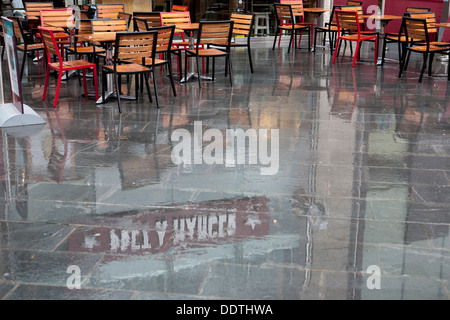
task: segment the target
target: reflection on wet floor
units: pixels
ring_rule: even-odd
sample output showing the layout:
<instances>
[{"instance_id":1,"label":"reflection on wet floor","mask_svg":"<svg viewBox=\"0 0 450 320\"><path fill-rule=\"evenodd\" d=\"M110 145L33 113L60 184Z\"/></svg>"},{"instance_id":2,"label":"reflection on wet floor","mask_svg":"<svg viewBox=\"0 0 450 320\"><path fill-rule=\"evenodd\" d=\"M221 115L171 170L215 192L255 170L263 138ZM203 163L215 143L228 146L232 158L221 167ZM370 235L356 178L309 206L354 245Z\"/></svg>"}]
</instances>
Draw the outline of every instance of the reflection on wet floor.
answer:
<instances>
[{"instance_id":1,"label":"reflection on wet floor","mask_svg":"<svg viewBox=\"0 0 450 320\"><path fill-rule=\"evenodd\" d=\"M72 78L62 86L58 108L53 109L54 85L46 102L41 100L44 75L36 63L27 62L23 84L24 99L46 122L45 126L24 129L19 134L2 129L0 169L2 195L0 206L0 296L4 299L388 299L449 299L450 259L450 198L449 87L445 77L426 78L421 86L417 84L419 61L412 61L406 77L398 79L398 65L392 61L378 68L366 59L351 68L351 57L342 57L336 65L330 65L330 53L324 49L312 54L301 49L287 54L287 47L273 51L264 45L253 47L255 74L247 73L248 56L244 49L233 53L233 88L219 70L215 83L204 82L200 91L196 81L176 85L177 97L172 96L168 78L158 76L161 110L142 93L139 101L122 101L123 114L119 114L116 100L98 106L92 98L82 98L77 78ZM261 129L267 129L268 136L254 145L248 140L243 148L226 153L232 141L225 139L230 130L240 129L261 139ZM173 138L179 133L188 134L189 160L176 165L173 155L182 142ZM261 169L269 166L270 151L261 154L262 140L280 157L275 174L263 175ZM81 289L67 289L68 266L77 266L81 272ZM371 287L374 266L380 270L380 289ZM446 71L446 62L436 63L435 73ZM134 94L134 84L123 82L123 90Z\"/></svg>"}]
</instances>

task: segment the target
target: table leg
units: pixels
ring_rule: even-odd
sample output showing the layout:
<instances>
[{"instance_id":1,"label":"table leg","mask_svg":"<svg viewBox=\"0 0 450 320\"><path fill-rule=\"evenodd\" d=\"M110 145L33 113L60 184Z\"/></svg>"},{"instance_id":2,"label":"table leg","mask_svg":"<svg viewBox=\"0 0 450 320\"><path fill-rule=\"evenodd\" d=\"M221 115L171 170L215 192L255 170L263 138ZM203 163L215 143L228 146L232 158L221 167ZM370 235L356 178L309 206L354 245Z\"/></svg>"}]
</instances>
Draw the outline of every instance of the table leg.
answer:
<instances>
[{"instance_id":1,"label":"table leg","mask_svg":"<svg viewBox=\"0 0 450 320\"><path fill-rule=\"evenodd\" d=\"M377 66L379 66L383 65L383 60L382 58L383 54L383 50L385 38L385 27L387 23L386 21L380 21L380 31L379 36L378 51Z\"/></svg>"},{"instance_id":2,"label":"table leg","mask_svg":"<svg viewBox=\"0 0 450 320\"><path fill-rule=\"evenodd\" d=\"M209 80L213 80L212 77L204 76L202 76L195 72L194 63L190 63L189 68L189 69L187 72L186 78L182 78L180 81L181 83L185 83L189 81L192 78L196 78L200 76L201 76L201 79ZM193 50L194 48L195 50L195 38L193 33L190 33L189 36L189 49Z\"/></svg>"}]
</instances>

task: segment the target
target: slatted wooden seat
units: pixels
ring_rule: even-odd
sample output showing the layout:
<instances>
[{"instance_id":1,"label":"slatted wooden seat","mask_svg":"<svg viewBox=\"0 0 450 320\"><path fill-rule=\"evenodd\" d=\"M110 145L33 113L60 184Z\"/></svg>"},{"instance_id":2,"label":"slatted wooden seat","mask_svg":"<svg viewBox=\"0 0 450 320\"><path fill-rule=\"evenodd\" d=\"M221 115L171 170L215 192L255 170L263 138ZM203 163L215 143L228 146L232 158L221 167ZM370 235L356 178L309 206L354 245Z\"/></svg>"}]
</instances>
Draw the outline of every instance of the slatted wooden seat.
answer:
<instances>
[{"instance_id":1,"label":"slatted wooden seat","mask_svg":"<svg viewBox=\"0 0 450 320\"><path fill-rule=\"evenodd\" d=\"M277 27L275 34L273 46L273 51L275 48L275 46L278 35L281 37L281 31L287 31L290 35L290 39L288 51L289 53L292 45L295 48L297 48L297 40L296 42L297 33L300 32L307 31L308 33L309 41L311 38L311 27L306 25L301 24L294 22L296 21L293 12L292 5L286 4L279 4L275 3L276 18L278 22ZM310 49L311 43L312 42L308 41L308 52Z\"/></svg>"},{"instance_id":2,"label":"slatted wooden seat","mask_svg":"<svg viewBox=\"0 0 450 320\"><path fill-rule=\"evenodd\" d=\"M55 70L58 74L57 86L55 95L54 106L56 108L58 100L62 76L64 72L72 70L82 70L83 74L84 92L86 97L88 97L86 75L86 69L92 69L95 75L97 72L96 64L87 61L83 59L67 61L63 61L56 39L52 30L40 27L38 27L44 44L47 58L47 68L43 96L43 100L46 99L50 70ZM94 76L95 94L97 101L98 97L98 90L97 77ZM56 62L52 62L52 56L56 57Z\"/></svg>"},{"instance_id":3,"label":"slatted wooden seat","mask_svg":"<svg viewBox=\"0 0 450 320\"><path fill-rule=\"evenodd\" d=\"M120 32L116 33L116 37L114 51L113 65L103 65L102 70L102 97L105 98L106 74L113 74L117 96L119 112L122 113L119 82L120 75L130 75L135 74L136 78L136 101L139 97L138 82L138 76L142 74L144 77L150 101L152 103L152 98L149 85L149 77L152 73L154 88L157 97L157 85L155 80L153 68L148 67L144 65L145 59L149 57L154 61L155 56L158 31L149 31L145 32ZM159 109L159 103L157 98L157 106ZM139 61L140 63L128 61Z\"/></svg>"},{"instance_id":4,"label":"slatted wooden seat","mask_svg":"<svg viewBox=\"0 0 450 320\"><path fill-rule=\"evenodd\" d=\"M339 30L338 37L332 63L334 64L342 41L351 41L356 42L356 48L352 66L353 67L355 66L356 62L359 58L360 52L359 48L363 41L375 41L375 65L377 62L378 34L363 34L361 31L361 25L359 16L358 11L335 10L337 26ZM351 31L353 33L348 34L347 31Z\"/></svg>"},{"instance_id":5,"label":"slatted wooden seat","mask_svg":"<svg viewBox=\"0 0 450 320\"><path fill-rule=\"evenodd\" d=\"M201 80L199 58L213 58L213 67L212 78L214 81L215 63L215 58L220 57L225 57L225 77L229 71L230 85L232 85L232 72L230 54L230 46L234 21L232 20L228 20L226 21L201 21L199 24L199 29L197 37L197 43L201 44L224 45L226 49L214 48L205 48L198 44L195 49L189 49L185 51L185 65L187 65L188 58L196 57L199 87L201 87ZM187 79L187 68L185 68L185 79Z\"/></svg>"},{"instance_id":6,"label":"slatted wooden seat","mask_svg":"<svg viewBox=\"0 0 450 320\"><path fill-rule=\"evenodd\" d=\"M450 44L443 46L437 45L430 41L429 36L429 31L434 32L435 26L429 26L428 14L420 14L413 17L403 17L403 23L406 37L408 40L408 47L403 51L402 62L398 78L400 78L403 72L407 67L411 53L414 52L419 53L423 55L423 63L419 79L419 83L422 83L423 75L426 69L428 59L430 56L428 71L428 75L432 76L432 64L434 56L437 53L449 56L450 59ZM450 63L448 69L448 81L450 81ZM422 16L422 18L418 17Z\"/></svg>"},{"instance_id":7,"label":"slatted wooden seat","mask_svg":"<svg viewBox=\"0 0 450 320\"><path fill-rule=\"evenodd\" d=\"M118 17L119 12L125 12L124 9L124 4L98 4L96 5L97 9L97 18L100 19L108 18L111 19L117 19Z\"/></svg>"}]
</instances>

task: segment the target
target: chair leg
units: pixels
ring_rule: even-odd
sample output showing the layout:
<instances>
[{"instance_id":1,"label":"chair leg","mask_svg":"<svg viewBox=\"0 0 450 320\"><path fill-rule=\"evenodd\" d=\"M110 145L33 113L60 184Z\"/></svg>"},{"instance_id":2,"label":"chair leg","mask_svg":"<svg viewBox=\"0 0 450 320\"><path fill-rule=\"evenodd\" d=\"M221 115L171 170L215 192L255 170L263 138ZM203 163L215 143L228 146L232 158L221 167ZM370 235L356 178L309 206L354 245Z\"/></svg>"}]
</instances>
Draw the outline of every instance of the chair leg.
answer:
<instances>
[{"instance_id":1,"label":"chair leg","mask_svg":"<svg viewBox=\"0 0 450 320\"><path fill-rule=\"evenodd\" d=\"M423 63L421 71L419 78L419 83L421 83L423 78L423 74L424 74L426 68L428 56L428 53L424 53L423 56Z\"/></svg>"},{"instance_id":2,"label":"chair leg","mask_svg":"<svg viewBox=\"0 0 450 320\"><path fill-rule=\"evenodd\" d=\"M173 78L172 68L172 64L169 58L168 62L169 74L169 76L171 83L173 94L175 97L176 95L176 91Z\"/></svg>"},{"instance_id":3,"label":"chair leg","mask_svg":"<svg viewBox=\"0 0 450 320\"><path fill-rule=\"evenodd\" d=\"M356 48L353 61L352 67L355 67L356 62L358 59L359 53L360 43L361 42L357 41Z\"/></svg>"},{"instance_id":4,"label":"chair leg","mask_svg":"<svg viewBox=\"0 0 450 320\"><path fill-rule=\"evenodd\" d=\"M150 88L149 83L149 73L144 73L143 75L142 73L142 78L144 78L147 91L149 97L149 101L152 103L153 101Z\"/></svg>"},{"instance_id":5,"label":"chair leg","mask_svg":"<svg viewBox=\"0 0 450 320\"><path fill-rule=\"evenodd\" d=\"M45 100L46 98L48 85L49 79L50 69L51 68L47 67L46 72L46 76L45 80L43 96L42 100Z\"/></svg>"},{"instance_id":6,"label":"chair leg","mask_svg":"<svg viewBox=\"0 0 450 320\"><path fill-rule=\"evenodd\" d=\"M408 62L406 58L408 53L407 52L406 48L405 50L403 50L402 56L400 60L400 69L399 73L398 78L401 78L403 71L406 70L406 66L407 62Z\"/></svg>"},{"instance_id":7,"label":"chair leg","mask_svg":"<svg viewBox=\"0 0 450 320\"><path fill-rule=\"evenodd\" d=\"M96 101L97 101L99 97L98 96L98 85L97 72L97 68L95 64L93 67L94 89L95 87L95 97Z\"/></svg>"},{"instance_id":8,"label":"chair leg","mask_svg":"<svg viewBox=\"0 0 450 320\"><path fill-rule=\"evenodd\" d=\"M86 74L86 69L84 69L82 70L83 74L83 80L84 90L85 96L87 99L88 95L87 85Z\"/></svg>"},{"instance_id":9,"label":"chair leg","mask_svg":"<svg viewBox=\"0 0 450 320\"><path fill-rule=\"evenodd\" d=\"M337 38L336 45L334 52L332 64L334 64L336 60L339 50L340 45L342 40L338 39Z\"/></svg>"},{"instance_id":10,"label":"chair leg","mask_svg":"<svg viewBox=\"0 0 450 320\"><path fill-rule=\"evenodd\" d=\"M152 68L152 73L153 83L154 87L155 95L156 104L158 109L160 108L158 94L157 84L154 71ZM199 77L200 79L200 76Z\"/></svg>"},{"instance_id":11,"label":"chair leg","mask_svg":"<svg viewBox=\"0 0 450 320\"><path fill-rule=\"evenodd\" d=\"M275 48L277 38L278 34L278 32L281 32L281 29L276 28L279 30L276 30L275 34L274 39L272 50L276 49ZM280 34L280 38L281 40L281 36Z\"/></svg>"},{"instance_id":12,"label":"chair leg","mask_svg":"<svg viewBox=\"0 0 450 320\"><path fill-rule=\"evenodd\" d=\"M57 106L57 105L59 94L62 78L62 73L64 72L60 71L58 73L57 86L55 94L54 107L55 109Z\"/></svg>"},{"instance_id":13,"label":"chair leg","mask_svg":"<svg viewBox=\"0 0 450 320\"><path fill-rule=\"evenodd\" d=\"M23 77L24 67L26 62L27 52L28 51L23 51L23 56L21 69L20 74L20 76L19 82L20 84Z\"/></svg>"},{"instance_id":14,"label":"chair leg","mask_svg":"<svg viewBox=\"0 0 450 320\"><path fill-rule=\"evenodd\" d=\"M118 79L119 77L115 72L114 75L114 80L116 89L116 93L118 104L119 113L122 113L121 102L120 96L119 83Z\"/></svg>"},{"instance_id":15,"label":"chair leg","mask_svg":"<svg viewBox=\"0 0 450 320\"><path fill-rule=\"evenodd\" d=\"M428 74L431 78L432 74L432 64L434 57L435 53L433 52L431 53L430 54L430 58L428 64Z\"/></svg>"},{"instance_id":16,"label":"chair leg","mask_svg":"<svg viewBox=\"0 0 450 320\"><path fill-rule=\"evenodd\" d=\"M230 77L230 85L233 86L232 75L232 64L230 56L228 59L229 79Z\"/></svg>"},{"instance_id":17,"label":"chair leg","mask_svg":"<svg viewBox=\"0 0 450 320\"><path fill-rule=\"evenodd\" d=\"M201 75L200 70L199 59L198 55L196 55L197 71L198 76L198 80L200 88L201 88Z\"/></svg>"}]
</instances>

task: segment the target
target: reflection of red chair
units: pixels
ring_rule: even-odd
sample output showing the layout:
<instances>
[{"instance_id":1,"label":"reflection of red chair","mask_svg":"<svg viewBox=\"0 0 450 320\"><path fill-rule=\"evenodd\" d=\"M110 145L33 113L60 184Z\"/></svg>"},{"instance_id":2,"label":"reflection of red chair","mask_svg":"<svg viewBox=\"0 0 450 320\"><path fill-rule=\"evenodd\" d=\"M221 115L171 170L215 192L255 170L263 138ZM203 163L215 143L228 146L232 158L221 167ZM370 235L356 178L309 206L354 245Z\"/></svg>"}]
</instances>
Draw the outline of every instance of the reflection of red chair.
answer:
<instances>
[{"instance_id":1,"label":"reflection of red chair","mask_svg":"<svg viewBox=\"0 0 450 320\"><path fill-rule=\"evenodd\" d=\"M350 41L357 42L357 44L353 61L352 67L354 67L358 58L359 61L360 49L359 51L361 42L366 41L371 41L375 40L375 64L377 63L378 41L378 34L362 34L360 22L357 11L352 11L336 10L336 20L339 32L333 59L332 63L334 64L336 60L337 54L342 40L346 41ZM350 31L353 32L349 34L345 34L344 31Z\"/></svg>"},{"instance_id":2,"label":"reflection of red chair","mask_svg":"<svg viewBox=\"0 0 450 320\"><path fill-rule=\"evenodd\" d=\"M67 61L63 61L60 51L58 49L58 45L52 30L46 29L38 26L47 56L47 68L44 88L43 99L44 101L46 99L47 89L48 86L50 69L55 70L58 74L57 87L55 96L54 107L56 107L58 99L62 76L63 72L73 70L83 70L83 77L85 96L87 97L86 69L93 69L96 99L98 99L98 87L96 73L97 75L97 68L95 63L91 63L83 59ZM56 56L57 60L56 62L52 62L51 55Z\"/></svg>"}]
</instances>

